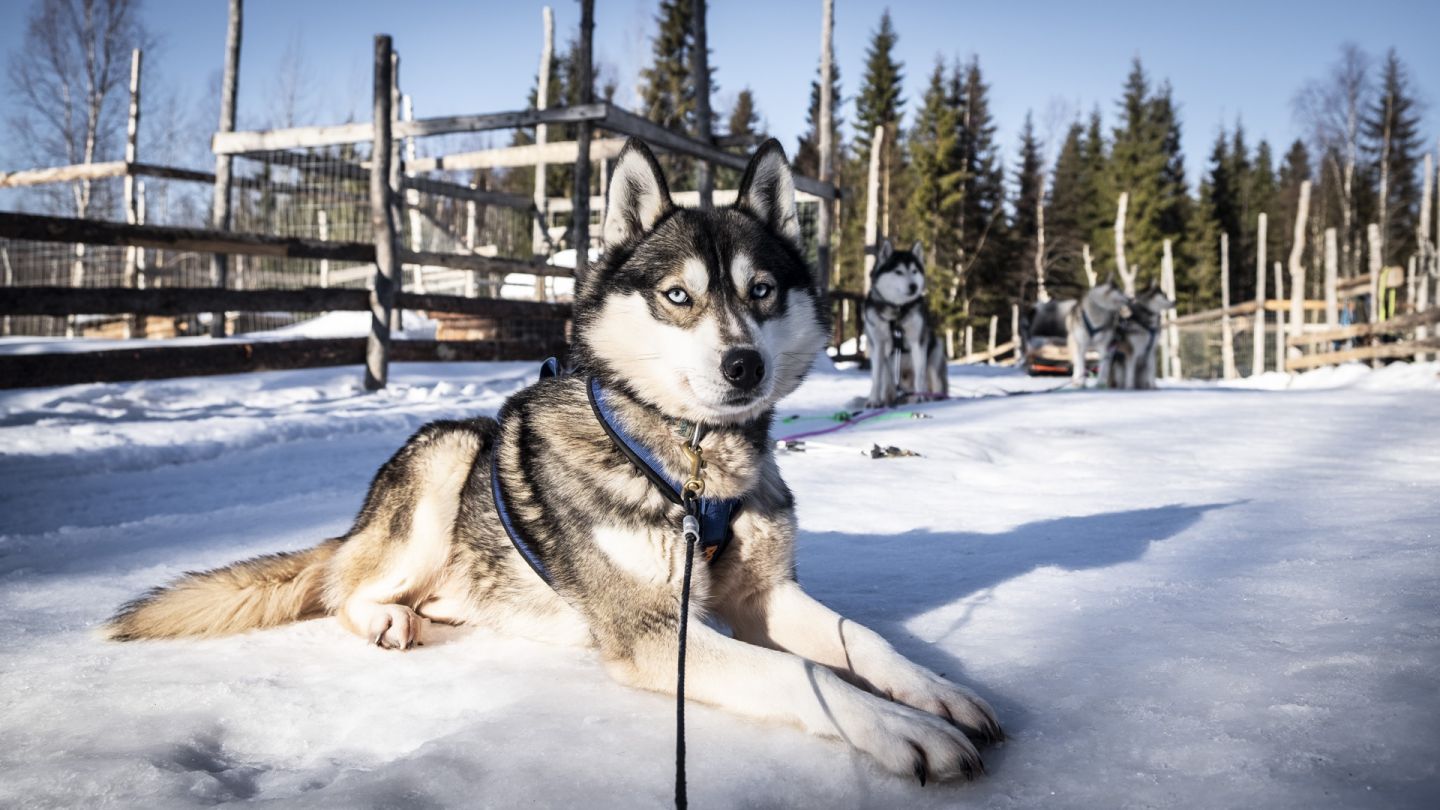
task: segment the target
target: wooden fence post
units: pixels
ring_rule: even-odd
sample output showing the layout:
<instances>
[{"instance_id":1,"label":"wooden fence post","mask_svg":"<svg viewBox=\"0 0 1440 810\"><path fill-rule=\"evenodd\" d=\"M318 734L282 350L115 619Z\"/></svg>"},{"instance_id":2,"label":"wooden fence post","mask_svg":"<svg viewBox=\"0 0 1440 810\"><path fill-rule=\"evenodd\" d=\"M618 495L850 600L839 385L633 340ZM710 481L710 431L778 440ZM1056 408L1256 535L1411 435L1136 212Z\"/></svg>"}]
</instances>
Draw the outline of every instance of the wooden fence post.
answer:
<instances>
[{"instance_id":1,"label":"wooden fence post","mask_svg":"<svg viewBox=\"0 0 1440 810\"><path fill-rule=\"evenodd\" d=\"M548 255L546 229L548 225L548 164L538 161L535 166L533 199L537 214L532 221L532 256L537 258ZM552 9L549 5L542 7L542 22L543 34L538 76L536 110L547 110L554 48L554 18ZM536 275L534 282L533 292L535 301L544 300L546 277ZM548 125L541 123L536 126L535 144L540 145L548 144Z\"/></svg>"},{"instance_id":2,"label":"wooden fence post","mask_svg":"<svg viewBox=\"0 0 1440 810\"><path fill-rule=\"evenodd\" d=\"M819 157L819 181L833 185L833 147L831 133L833 125L833 102L831 95L833 76L833 10L834 0L822 0L822 23L818 135ZM832 272L831 246L834 210L837 203L834 199L820 199L817 226L817 271L822 291L828 291Z\"/></svg>"},{"instance_id":3,"label":"wooden fence post","mask_svg":"<svg viewBox=\"0 0 1440 810\"><path fill-rule=\"evenodd\" d=\"M403 194L410 229L409 240L410 249L415 252L424 251L423 220L419 206L421 201L419 191L407 188ZM415 137L403 138L403 153L402 176L409 174L407 167L415 162L417 155ZM412 99L409 94L400 94L402 120L414 121L414 111ZM415 269L415 291L423 294L426 290L423 266L417 265Z\"/></svg>"},{"instance_id":4,"label":"wooden fence post","mask_svg":"<svg viewBox=\"0 0 1440 810\"><path fill-rule=\"evenodd\" d=\"M243 30L243 0L230 0L218 132L234 132L238 87L240 50ZM217 230L229 230L231 218L231 194L232 174L231 155L219 153L216 157L215 182L212 207L212 227ZM211 256L211 272L213 285L224 290L228 285L228 255L216 253ZM226 315L223 311L211 314L210 332L212 337L225 337Z\"/></svg>"},{"instance_id":5,"label":"wooden fence post","mask_svg":"<svg viewBox=\"0 0 1440 810\"><path fill-rule=\"evenodd\" d=\"M1134 297L1135 291L1135 281L1137 272L1132 270L1127 263L1125 248L1125 224L1128 208L1128 192L1122 192L1117 203L1117 211L1114 229L1116 260L1116 265L1123 284L1125 295Z\"/></svg>"},{"instance_id":6,"label":"wooden fence post","mask_svg":"<svg viewBox=\"0 0 1440 810\"><path fill-rule=\"evenodd\" d=\"M1266 259L1268 218L1266 213L1260 212L1257 218L1257 243L1256 288L1255 298L1256 310L1254 314L1252 339L1253 343L1251 376L1258 376L1264 372L1264 357L1266 349L1265 339L1266 325Z\"/></svg>"},{"instance_id":7,"label":"wooden fence post","mask_svg":"<svg viewBox=\"0 0 1440 810\"><path fill-rule=\"evenodd\" d=\"M1286 313L1281 310L1276 312L1276 323L1275 346L1276 357L1275 362L1275 372L1286 372ZM1273 267L1275 287L1275 299L1284 301L1285 297L1284 292L1284 274L1282 263L1276 259Z\"/></svg>"},{"instance_id":8,"label":"wooden fence post","mask_svg":"<svg viewBox=\"0 0 1440 810\"><path fill-rule=\"evenodd\" d=\"M1234 340L1232 320L1229 310L1231 303L1230 286L1228 233L1222 232L1220 236L1220 255L1222 310L1221 322L1222 334L1222 373L1224 379L1234 379L1237 375L1234 353Z\"/></svg>"},{"instance_id":9,"label":"wooden fence post","mask_svg":"<svg viewBox=\"0 0 1440 810\"><path fill-rule=\"evenodd\" d=\"M1304 333L1304 305L1306 290L1306 268L1302 260L1305 252L1311 192L1311 181L1305 180L1301 185L1293 233L1292 246L1289 258L1289 270L1291 289L1289 321L1290 336L1298 338ZM1301 351L1295 346L1288 354L1298 357Z\"/></svg>"},{"instance_id":10,"label":"wooden fence post","mask_svg":"<svg viewBox=\"0 0 1440 810\"><path fill-rule=\"evenodd\" d=\"M876 127L872 138L867 180L866 209L864 228L865 239L864 254L864 273L862 294L868 295L871 286L870 273L875 266L879 239L880 180L882 155L884 149L885 129L883 125Z\"/></svg>"},{"instance_id":11,"label":"wooden fence post","mask_svg":"<svg viewBox=\"0 0 1440 810\"><path fill-rule=\"evenodd\" d=\"M1165 332L1166 342L1166 374L1168 378L1179 379L1182 375L1179 347L1179 327L1173 322L1176 316L1174 308L1162 312L1162 319L1169 324ZM1163 241L1161 277L1162 292L1173 302L1177 300L1176 285L1174 271L1173 253L1171 240L1167 239ZM1094 286L1093 270L1087 269L1087 274L1091 276L1091 286ZM1085 250L1088 265L1088 244Z\"/></svg>"},{"instance_id":12,"label":"wooden fence post","mask_svg":"<svg viewBox=\"0 0 1440 810\"><path fill-rule=\"evenodd\" d=\"M1084 271L1089 285L1092 289L1097 284L1098 280L1093 265L1091 249L1088 242L1082 245L1082 252Z\"/></svg>"},{"instance_id":13,"label":"wooden fence post","mask_svg":"<svg viewBox=\"0 0 1440 810\"><path fill-rule=\"evenodd\" d=\"M393 125L401 113L400 56L391 46L390 89L390 123L391 129L388 179L391 220L398 241L403 233L403 210L405 206L405 198L402 192L402 163L401 143L393 138ZM405 290L404 267L397 258L393 280L394 292L399 293ZM391 331L403 330L403 309L391 307ZM422 265L416 264L414 273L418 276L423 270Z\"/></svg>"},{"instance_id":14,"label":"wooden fence post","mask_svg":"<svg viewBox=\"0 0 1440 810\"><path fill-rule=\"evenodd\" d=\"M376 257L376 270L370 295L371 328L366 350L365 386L368 391L386 387L391 337L390 327L396 289L395 281L399 271L397 220L392 200L393 192L390 182L392 157L392 85L394 68L391 37L377 34L375 41L373 100L374 141L370 179L370 206Z\"/></svg>"},{"instance_id":15,"label":"wooden fence post","mask_svg":"<svg viewBox=\"0 0 1440 810\"><path fill-rule=\"evenodd\" d=\"M707 10L705 0L691 0L693 44L691 54L692 85L695 95L695 117L696 137L705 144L713 144L710 97L711 87L708 63L708 51L706 25ZM702 158L697 163L697 185L700 209L709 209L713 207L714 173L710 162Z\"/></svg>"},{"instance_id":16,"label":"wooden fence post","mask_svg":"<svg viewBox=\"0 0 1440 810\"><path fill-rule=\"evenodd\" d=\"M140 102L142 63L143 55L141 49L134 49L132 53L125 151L126 164L138 163L138 138L141 110ZM137 177L127 169L123 182L123 205L127 224L138 224ZM139 248L127 247L125 253L125 265L122 286L133 288L137 285ZM125 337L133 337L138 333L143 336L144 315L135 314L125 319Z\"/></svg>"},{"instance_id":17,"label":"wooden fence post","mask_svg":"<svg viewBox=\"0 0 1440 810\"><path fill-rule=\"evenodd\" d=\"M989 321L989 326L987 350L988 354L987 365L995 365L995 359L994 355L997 337L998 316L992 315Z\"/></svg>"},{"instance_id":18,"label":"wooden fence post","mask_svg":"<svg viewBox=\"0 0 1440 810\"><path fill-rule=\"evenodd\" d=\"M577 129L577 155L575 169L575 183L572 213L574 233L573 246L576 251L576 276L580 275L582 266L588 265L589 239L590 143L591 127L589 122L582 122ZM593 102L592 46L594 23L594 0L580 0L581 14L577 60L580 74L580 104L589 104Z\"/></svg>"},{"instance_id":19,"label":"wooden fence post","mask_svg":"<svg viewBox=\"0 0 1440 810\"><path fill-rule=\"evenodd\" d=\"M1382 299L1384 292L1382 277L1385 273L1383 265L1383 246L1381 229L1378 223L1371 222L1367 227L1368 257L1370 300L1369 322L1376 325L1381 319ZM1381 364L1379 358L1370 360L1372 368L1379 368Z\"/></svg>"},{"instance_id":20,"label":"wooden fence post","mask_svg":"<svg viewBox=\"0 0 1440 810\"><path fill-rule=\"evenodd\" d=\"M1324 289L1325 317L1327 326L1332 329L1339 326L1338 287L1338 234L1336 228L1327 228L1324 235Z\"/></svg>"},{"instance_id":21,"label":"wooden fence post","mask_svg":"<svg viewBox=\"0 0 1440 810\"><path fill-rule=\"evenodd\" d=\"M318 238L322 241L329 241L328 215L327 210L321 209L317 211L317 220ZM329 284L329 259L321 259L319 267L319 283L322 288L328 288Z\"/></svg>"},{"instance_id":22,"label":"wooden fence post","mask_svg":"<svg viewBox=\"0 0 1440 810\"><path fill-rule=\"evenodd\" d=\"M1020 308L1018 304L1012 304L1011 321L1011 342L1015 346L1013 356L1018 363L1024 352L1024 348L1021 344L1021 340L1019 322L1020 317L1019 312Z\"/></svg>"},{"instance_id":23,"label":"wooden fence post","mask_svg":"<svg viewBox=\"0 0 1440 810\"><path fill-rule=\"evenodd\" d=\"M974 331L973 324L967 323L965 328L964 349L964 353L967 358L973 354L973 336Z\"/></svg>"}]
</instances>

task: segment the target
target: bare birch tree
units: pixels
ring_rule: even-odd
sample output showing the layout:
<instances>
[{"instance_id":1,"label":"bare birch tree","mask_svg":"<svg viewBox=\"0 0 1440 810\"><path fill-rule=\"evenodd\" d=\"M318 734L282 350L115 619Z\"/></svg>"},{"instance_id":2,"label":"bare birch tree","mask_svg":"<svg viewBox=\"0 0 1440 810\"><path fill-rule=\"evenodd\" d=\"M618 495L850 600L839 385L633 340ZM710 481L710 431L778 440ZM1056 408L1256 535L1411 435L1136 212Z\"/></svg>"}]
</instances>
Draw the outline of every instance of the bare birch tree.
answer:
<instances>
[{"instance_id":1,"label":"bare birch tree","mask_svg":"<svg viewBox=\"0 0 1440 810\"><path fill-rule=\"evenodd\" d=\"M20 48L9 60L7 73L9 89L17 104L11 122L12 142L34 166L86 164L117 156L121 144L132 49L151 47L152 41L140 20L140 0L36 0ZM106 210L115 204L103 191L98 197L93 182L85 180L46 199L46 206L53 211L68 210L78 217L87 217L93 209Z\"/></svg>"},{"instance_id":2,"label":"bare birch tree","mask_svg":"<svg viewBox=\"0 0 1440 810\"><path fill-rule=\"evenodd\" d=\"M1353 42L1342 45L1340 58L1332 67L1329 78L1308 82L1295 97L1293 104L1296 115L1309 130L1312 147L1321 160L1321 170L1327 183L1333 183L1341 210L1341 235L1344 275L1357 275L1360 258L1356 217L1356 177L1360 146L1360 129L1365 104L1371 89L1371 58Z\"/></svg>"}]
</instances>

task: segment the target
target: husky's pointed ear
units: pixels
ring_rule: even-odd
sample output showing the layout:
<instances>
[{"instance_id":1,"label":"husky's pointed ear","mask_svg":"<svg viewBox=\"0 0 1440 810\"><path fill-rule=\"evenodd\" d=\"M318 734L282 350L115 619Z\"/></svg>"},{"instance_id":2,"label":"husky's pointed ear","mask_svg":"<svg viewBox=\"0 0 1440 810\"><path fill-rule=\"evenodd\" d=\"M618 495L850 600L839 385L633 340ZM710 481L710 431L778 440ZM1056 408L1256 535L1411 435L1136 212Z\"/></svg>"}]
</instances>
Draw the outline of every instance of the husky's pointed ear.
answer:
<instances>
[{"instance_id":1,"label":"husky's pointed ear","mask_svg":"<svg viewBox=\"0 0 1440 810\"><path fill-rule=\"evenodd\" d=\"M604 247L608 250L637 237L653 228L660 219L674 208L663 173L649 148L640 140L630 137L621 151L609 180L602 233Z\"/></svg>"},{"instance_id":2,"label":"husky's pointed ear","mask_svg":"<svg viewBox=\"0 0 1440 810\"><path fill-rule=\"evenodd\" d=\"M890 258L894 251L894 246L890 239L883 239L876 251L875 267L880 268Z\"/></svg>"},{"instance_id":3,"label":"husky's pointed ear","mask_svg":"<svg viewBox=\"0 0 1440 810\"><path fill-rule=\"evenodd\" d=\"M923 263L924 251L924 246L922 241L918 240L911 245L910 251L917 259Z\"/></svg>"},{"instance_id":4,"label":"husky's pointed ear","mask_svg":"<svg viewBox=\"0 0 1440 810\"><path fill-rule=\"evenodd\" d=\"M777 140L772 138L763 143L752 158L739 185L736 207L752 213L776 233L788 239L797 247L801 247L801 234L796 210L794 180L783 148Z\"/></svg>"}]
</instances>

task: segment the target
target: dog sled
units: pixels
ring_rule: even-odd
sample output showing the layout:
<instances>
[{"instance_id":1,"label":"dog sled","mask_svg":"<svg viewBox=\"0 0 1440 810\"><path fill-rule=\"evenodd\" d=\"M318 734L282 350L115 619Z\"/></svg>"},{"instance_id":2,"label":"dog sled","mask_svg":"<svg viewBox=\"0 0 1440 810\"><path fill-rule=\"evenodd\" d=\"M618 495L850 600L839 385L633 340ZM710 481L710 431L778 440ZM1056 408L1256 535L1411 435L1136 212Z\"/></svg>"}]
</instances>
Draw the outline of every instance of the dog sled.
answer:
<instances>
[{"instance_id":1,"label":"dog sled","mask_svg":"<svg viewBox=\"0 0 1440 810\"><path fill-rule=\"evenodd\" d=\"M1059 376L1071 374L1073 365L1069 347L1066 314L1077 303L1072 300L1039 302L1028 309L1020 324L1022 345L1021 366L1029 376Z\"/></svg>"}]
</instances>

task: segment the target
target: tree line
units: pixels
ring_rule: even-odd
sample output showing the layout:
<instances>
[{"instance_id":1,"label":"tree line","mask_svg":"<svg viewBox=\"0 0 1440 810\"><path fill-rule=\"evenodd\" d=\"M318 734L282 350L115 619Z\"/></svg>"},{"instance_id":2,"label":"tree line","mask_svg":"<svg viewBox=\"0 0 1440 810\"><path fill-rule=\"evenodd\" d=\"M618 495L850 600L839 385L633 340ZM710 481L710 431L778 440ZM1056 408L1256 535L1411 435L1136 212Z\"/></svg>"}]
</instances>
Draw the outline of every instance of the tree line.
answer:
<instances>
[{"instance_id":1,"label":"tree line","mask_svg":"<svg viewBox=\"0 0 1440 810\"><path fill-rule=\"evenodd\" d=\"M1013 146L1000 143L990 107L992 90L977 55L964 60L935 58L919 100L904 97L906 66L897 53L900 36L887 9L871 32L857 92L847 97L838 68L832 71L836 181L842 190L833 249L835 287L856 290L864 286L864 196L875 131L882 127L879 231L901 243L923 240L932 277L930 303L948 328L1008 316L1012 303L1036 300L1041 278L1051 297L1076 296L1088 286L1085 255L1100 278L1115 266L1114 228L1118 196L1128 194L1125 252L1141 286L1159 278L1164 241L1172 242L1179 304L1188 311L1220 306L1220 233L1228 234L1232 302L1254 297L1258 213L1268 215L1266 261L1283 260L1289 251L1301 182L1311 181L1314 193L1307 228L1309 279L1318 285L1324 229L1338 229L1342 277L1365 273L1367 224L1381 223L1385 264L1402 264L1415 250L1425 144L1419 133L1418 92L1404 63L1393 49L1377 60L1353 45L1344 45L1327 73L1294 93L1294 114L1306 136L1278 149L1264 139L1252 144L1241 121L1222 126L1192 188L1181 144L1183 126L1174 88L1135 59L1108 114L1099 107L1054 125L1048 140L1028 113ZM691 0L659 0L650 63L640 76L639 113L669 128L694 133L695 101L689 66L694 46ZM804 132L792 152L796 170L814 177L818 172L819 80L817 68ZM737 93L725 136L754 134L761 128L758 101L748 87ZM692 162L667 158L674 187L693 188Z\"/></svg>"}]
</instances>

